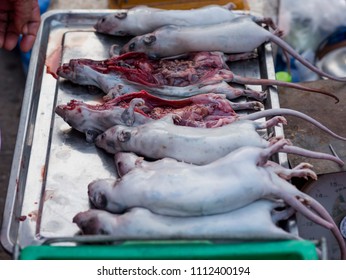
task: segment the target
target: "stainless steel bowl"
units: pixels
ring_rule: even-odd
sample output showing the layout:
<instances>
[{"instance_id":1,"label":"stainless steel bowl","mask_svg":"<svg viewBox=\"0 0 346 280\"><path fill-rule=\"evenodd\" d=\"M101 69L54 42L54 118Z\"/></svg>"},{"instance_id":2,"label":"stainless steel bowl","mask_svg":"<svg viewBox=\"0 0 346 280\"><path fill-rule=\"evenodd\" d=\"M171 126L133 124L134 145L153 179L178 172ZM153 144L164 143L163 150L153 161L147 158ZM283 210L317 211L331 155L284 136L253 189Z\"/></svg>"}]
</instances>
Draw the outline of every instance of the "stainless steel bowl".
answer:
<instances>
[{"instance_id":1,"label":"stainless steel bowl","mask_svg":"<svg viewBox=\"0 0 346 280\"><path fill-rule=\"evenodd\" d=\"M331 51L327 53L322 57L316 61L316 66L322 70L322 71L334 76L341 77L346 77L346 46L345 46L338 48Z\"/></svg>"}]
</instances>

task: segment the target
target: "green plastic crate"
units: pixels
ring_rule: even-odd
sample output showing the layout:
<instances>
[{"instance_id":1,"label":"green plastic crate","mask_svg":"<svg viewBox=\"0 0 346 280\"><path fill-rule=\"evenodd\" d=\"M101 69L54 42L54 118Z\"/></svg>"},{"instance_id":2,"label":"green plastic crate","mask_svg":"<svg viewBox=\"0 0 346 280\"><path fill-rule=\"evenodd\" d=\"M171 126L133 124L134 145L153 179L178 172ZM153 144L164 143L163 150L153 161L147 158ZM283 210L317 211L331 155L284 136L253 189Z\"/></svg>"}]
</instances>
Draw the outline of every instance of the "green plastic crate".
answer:
<instances>
[{"instance_id":1,"label":"green plastic crate","mask_svg":"<svg viewBox=\"0 0 346 280\"><path fill-rule=\"evenodd\" d=\"M90 245L68 246L47 245L35 246L29 246L25 248L20 252L19 259L24 260L173 260L188 260L254 260L317 260L318 256L315 244L309 241L302 241L291 240L287 241L259 242L235 243L227 243L197 242L172 241L162 242L158 241L152 242L128 242L118 245Z\"/></svg>"}]
</instances>

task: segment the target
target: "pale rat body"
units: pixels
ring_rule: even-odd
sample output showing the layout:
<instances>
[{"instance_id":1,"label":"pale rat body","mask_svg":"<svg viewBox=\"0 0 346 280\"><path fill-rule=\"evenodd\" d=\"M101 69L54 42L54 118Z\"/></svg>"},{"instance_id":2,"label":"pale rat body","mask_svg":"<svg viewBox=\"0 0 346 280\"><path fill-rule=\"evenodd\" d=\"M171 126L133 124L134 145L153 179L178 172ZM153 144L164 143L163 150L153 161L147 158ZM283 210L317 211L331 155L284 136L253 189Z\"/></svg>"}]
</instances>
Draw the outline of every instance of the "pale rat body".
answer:
<instances>
[{"instance_id":1,"label":"pale rat body","mask_svg":"<svg viewBox=\"0 0 346 280\"><path fill-rule=\"evenodd\" d=\"M170 168L175 165L181 165L184 163L171 158L165 158L154 161L148 161L132 152L119 152L114 155L114 161L116 168L117 174L121 177L125 175L132 170L136 168L157 169L161 168L163 170ZM311 169L313 166L308 163L301 163L293 168L289 169L284 167L277 163L269 160L266 164L266 168L271 169L276 174L282 178L288 180L292 179L293 177L306 178L310 177L314 179L317 179ZM190 165L189 163L185 163L186 165Z\"/></svg>"},{"instance_id":2,"label":"pale rat body","mask_svg":"<svg viewBox=\"0 0 346 280\"><path fill-rule=\"evenodd\" d=\"M168 168L161 168L157 166L146 168L135 168L118 180L105 179L92 181L88 187L88 194L91 201L96 207L115 213L121 213L133 207L143 207L157 214L173 216L195 216L225 213L248 205L259 199L272 197L282 199L289 205L312 221L332 230L340 245L343 257L345 257L345 243L333 220L326 210L315 200L302 192L275 173L273 169L267 165L268 159L275 153L283 149L287 141L281 140L266 148L248 147L240 148L224 157L209 164L201 166L174 163ZM169 166L168 161L164 165Z\"/></svg>"},{"instance_id":3,"label":"pale rat body","mask_svg":"<svg viewBox=\"0 0 346 280\"><path fill-rule=\"evenodd\" d=\"M215 5L209 5L197 9L181 10L169 10L149 7L143 5L137 6L128 10L120 10L114 13L101 17L94 26L97 32L118 36L125 36L130 35L134 36L141 35L151 32L163 26L172 24L182 26L197 26L213 24L232 20L237 17L245 13L233 12L232 9L234 6L233 2L223 6ZM262 23L260 22L266 23L275 29L276 27L270 18L263 18L248 14L246 15L256 22Z\"/></svg>"},{"instance_id":4,"label":"pale rat body","mask_svg":"<svg viewBox=\"0 0 346 280\"><path fill-rule=\"evenodd\" d=\"M275 117L266 122L250 121L264 115L265 111L249 115L248 119L242 119L231 124L220 127L207 129L203 128L195 128L178 126L173 124L172 116L168 116L159 120L134 127L128 127L117 125L107 130L96 138L95 143L98 147L105 149L108 152L114 154L121 151L126 151L133 152L146 157L154 159L158 159L169 157L182 161L199 165L207 164L226 155L232 151L244 146L267 147L271 144L258 134L258 130L274 126L280 123L284 123L287 121L282 117ZM309 151L295 146L285 146L282 151L292 153L323 159L328 159L337 162L340 166L344 163L338 158L331 155ZM336 137L345 141L345 139L330 131Z\"/></svg>"},{"instance_id":5,"label":"pale rat body","mask_svg":"<svg viewBox=\"0 0 346 280\"><path fill-rule=\"evenodd\" d=\"M121 53L137 51L146 53L149 57L153 58L172 57L190 52L201 51L220 51L226 53L237 53L250 52L254 50L264 43L268 42L272 42L276 44L308 68L320 75L334 80L346 82L346 78L339 78L325 73L300 56L293 48L275 34L268 31L246 17L239 17L229 22L200 27L166 26L158 29L151 33L135 37L122 47Z\"/></svg>"},{"instance_id":6,"label":"pale rat body","mask_svg":"<svg viewBox=\"0 0 346 280\"><path fill-rule=\"evenodd\" d=\"M275 211L275 207L282 206L282 203L266 200L259 200L247 206L230 212L214 215L191 217L179 217L159 215L152 212L144 208L134 208L125 213L120 215L111 213L101 210L93 209L79 213L73 218L73 222L77 224L84 234L103 234L110 235L119 239L133 240L188 239L217 239L240 240L264 240L299 239L299 237L282 229L276 225L276 223L289 217L292 212L290 208L279 211Z\"/></svg>"}]
</instances>

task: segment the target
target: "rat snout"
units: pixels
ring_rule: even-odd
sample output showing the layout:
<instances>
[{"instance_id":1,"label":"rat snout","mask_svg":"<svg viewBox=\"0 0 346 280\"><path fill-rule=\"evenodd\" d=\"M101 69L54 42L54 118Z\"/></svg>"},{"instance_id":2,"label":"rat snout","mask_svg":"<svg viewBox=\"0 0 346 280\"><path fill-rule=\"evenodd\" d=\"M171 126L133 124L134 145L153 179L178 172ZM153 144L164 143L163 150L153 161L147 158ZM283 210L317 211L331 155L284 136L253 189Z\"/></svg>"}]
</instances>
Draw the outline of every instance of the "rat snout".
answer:
<instances>
[{"instance_id":1,"label":"rat snout","mask_svg":"<svg viewBox=\"0 0 346 280\"><path fill-rule=\"evenodd\" d=\"M81 212L77 214L73 217L73 218L72 222L75 223L79 226L81 223L81 221L83 221L85 217L85 212Z\"/></svg>"},{"instance_id":2,"label":"rat snout","mask_svg":"<svg viewBox=\"0 0 346 280\"><path fill-rule=\"evenodd\" d=\"M140 159L137 155L130 153L123 152L119 152L115 154L114 159L114 160L118 174L121 177L128 173L129 172L136 167L137 163L137 161L140 161Z\"/></svg>"},{"instance_id":3,"label":"rat snout","mask_svg":"<svg viewBox=\"0 0 346 280\"><path fill-rule=\"evenodd\" d=\"M65 107L65 105L58 105L55 109L55 113L59 115L61 117L66 121L65 116L66 118L66 113L64 109Z\"/></svg>"},{"instance_id":4,"label":"rat snout","mask_svg":"<svg viewBox=\"0 0 346 280\"><path fill-rule=\"evenodd\" d=\"M106 19L105 15L104 17L100 18L93 27L95 27L93 28L100 32L101 32L103 31L99 29L101 29L103 24L106 20Z\"/></svg>"},{"instance_id":5,"label":"rat snout","mask_svg":"<svg viewBox=\"0 0 346 280\"><path fill-rule=\"evenodd\" d=\"M88 192L89 198L93 205L97 208L102 209L106 208L107 204L107 198L105 194L101 191L97 190L97 185L95 190L95 184L91 183L88 187Z\"/></svg>"},{"instance_id":6,"label":"rat snout","mask_svg":"<svg viewBox=\"0 0 346 280\"><path fill-rule=\"evenodd\" d=\"M77 213L73 219L73 223L77 224L77 225L81 230L83 234L98 234L100 229L100 225L99 218L100 212L97 210L86 210L88 211Z\"/></svg>"}]
</instances>

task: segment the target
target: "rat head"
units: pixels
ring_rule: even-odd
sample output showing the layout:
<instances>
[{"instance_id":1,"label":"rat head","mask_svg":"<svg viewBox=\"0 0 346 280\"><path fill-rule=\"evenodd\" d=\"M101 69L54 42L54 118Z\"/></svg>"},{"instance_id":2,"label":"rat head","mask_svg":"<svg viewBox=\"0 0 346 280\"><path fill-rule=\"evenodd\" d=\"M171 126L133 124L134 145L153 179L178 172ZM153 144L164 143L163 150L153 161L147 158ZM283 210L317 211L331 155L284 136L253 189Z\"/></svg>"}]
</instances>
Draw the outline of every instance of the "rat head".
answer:
<instances>
[{"instance_id":1,"label":"rat head","mask_svg":"<svg viewBox=\"0 0 346 280\"><path fill-rule=\"evenodd\" d=\"M135 158L131 157L129 162L126 159L126 154L129 154L126 152L119 152L115 154L114 159L115 166L118 174L121 177L128 173L130 171L135 167Z\"/></svg>"},{"instance_id":2,"label":"rat head","mask_svg":"<svg viewBox=\"0 0 346 280\"><path fill-rule=\"evenodd\" d=\"M73 64L67 63L65 63L58 67L57 71L57 75L66 79L73 81L74 79L74 73Z\"/></svg>"},{"instance_id":3,"label":"rat head","mask_svg":"<svg viewBox=\"0 0 346 280\"><path fill-rule=\"evenodd\" d=\"M73 221L73 223L76 223L77 225L81 230L83 234L88 235L93 235L98 234L105 235L109 235L113 232L112 231L111 223L108 222L110 218L112 218L110 213L100 210L93 209L83 212L81 212L74 216Z\"/></svg>"},{"instance_id":4,"label":"rat head","mask_svg":"<svg viewBox=\"0 0 346 280\"><path fill-rule=\"evenodd\" d=\"M174 56L181 54L181 41L177 36L177 32L182 27L170 25L168 25L157 29L154 32L145 34L146 35L137 36L132 39L126 44L122 48L119 53L123 54L129 52L141 52L146 54L149 58L154 59L158 59L163 57L167 57Z\"/></svg>"},{"instance_id":5,"label":"rat head","mask_svg":"<svg viewBox=\"0 0 346 280\"><path fill-rule=\"evenodd\" d=\"M88 194L89 198L92 203L96 208L105 210L109 211L113 213L121 213L125 211L125 206L121 204L122 203L117 201L117 197L116 186L118 181L116 181L109 179L101 179L91 182L88 186ZM110 196L112 199L110 200Z\"/></svg>"},{"instance_id":6,"label":"rat head","mask_svg":"<svg viewBox=\"0 0 346 280\"><path fill-rule=\"evenodd\" d=\"M95 140L96 136L108 128L102 127L102 123L99 122L97 116L100 111L93 109L90 105L83 103L85 102L75 100L71 100L70 102L65 105L58 105L55 109L56 114L63 118L66 123L67 123L73 128L81 132L86 134L86 140L91 143Z\"/></svg>"},{"instance_id":7,"label":"rat head","mask_svg":"<svg viewBox=\"0 0 346 280\"><path fill-rule=\"evenodd\" d=\"M107 130L96 138L95 141L96 146L105 150L109 153L114 154L123 150L123 148L131 138L131 134L132 128L120 125L115 125Z\"/></svg>"},{"instance_id":8,"label":"rat head","mask_svg":"<svg viewBox=\"0 0 346 280\"><path fill-rule=\"evenodd\" d=\"M126 174L132 170L137 167L142 166L145 164L143 157L140 157L134 153L128 152L119 152L115 154L114 159L116 169L120 177L124 176Z\"/></svg>"},{"instance_id":9,"label":"rat head","mask_svg":"<svg viewBox=\"0 0 346 280\"><path fill-rule=\"evenodd\" d=\"M117 13L104 16L98 20L94 27L98 32L108 34L119 36L124 36L131 35L131 33L128 29L128 12L125 10L119 10Z\"/></svg>"},{"instance_id":10,"label":"rat head","mask_svg":"<svg viewBox=\"0 0 346 280\"><path fill-rule=\"evenodd\" d=\"M122 54L130 52L139 52L147 54L149 58L155 59L160 57L157 53L156 55L156 50L155 50L157 43L157 37L152 33L149 34L144 35L140 36L137 36L130 40L128 43L124 45L120 51L120 54Z\"/></svg>"},{"instance_id":11,"label":"rat head","mask_svg":"<svg viewBox=\"0 0 346 280\"><path fill-rule=\"evenodd\" d=\"M58 76L66 79L74 83L82 85L93 85L91 84L90 83L90 76L89 71L95 72L97 70L95 70L90 66L93 66L93 61L89 59L72 59L67 63L65 63L60 66L57 70L57 74Z\"/></svg>"}]
</instances>

